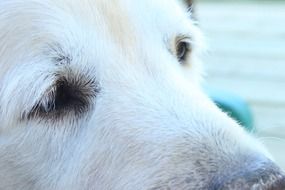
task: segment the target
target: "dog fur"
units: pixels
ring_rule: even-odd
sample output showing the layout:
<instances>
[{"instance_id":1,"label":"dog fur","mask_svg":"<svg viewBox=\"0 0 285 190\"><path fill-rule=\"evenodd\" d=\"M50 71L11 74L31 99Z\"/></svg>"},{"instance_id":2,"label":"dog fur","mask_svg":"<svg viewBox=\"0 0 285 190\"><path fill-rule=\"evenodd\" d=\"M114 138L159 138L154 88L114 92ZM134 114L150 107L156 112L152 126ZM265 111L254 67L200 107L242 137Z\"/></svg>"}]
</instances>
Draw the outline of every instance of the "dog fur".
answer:
<instances>
[{"instance_id":1,"label":"dog fur","mask_svg":"<svg viewBox=\"0 0 285 190\"><path fill-rule=\"evenodd\" d=\"M9 190L160 190L213 189L222 176L228 176L249 162L258 165L263 158L271 158L260 143L248 134L235 122L217 108L202 91L199 86L202 72L199 57L202 46L202 35L189 16L189 8L177 0L147 0L141 1L119 0L0 0L0 190ZM181 38L188 38L191 48L187 60L183 63L177 61L176 52L177 40Z\"/></svg>"}]
</instances>

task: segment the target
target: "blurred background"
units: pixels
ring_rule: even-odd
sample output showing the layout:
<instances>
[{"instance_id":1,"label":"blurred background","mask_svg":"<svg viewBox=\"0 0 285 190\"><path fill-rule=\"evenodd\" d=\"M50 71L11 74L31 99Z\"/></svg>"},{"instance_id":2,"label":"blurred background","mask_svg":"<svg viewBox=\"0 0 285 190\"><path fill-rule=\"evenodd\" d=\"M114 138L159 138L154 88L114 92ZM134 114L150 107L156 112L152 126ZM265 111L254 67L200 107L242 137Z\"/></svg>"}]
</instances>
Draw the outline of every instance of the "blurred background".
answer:
<instances>
[{"instance_id":1,"label":"blurred background","mask_svg":"<svg viewBox=\"0 0 285 190\"><path fill-rule=\"evenodd\" d=\"M212 87L232 92L245 100L250 106L254 120L255 133L268 148L275 158L278 163L285 169L285 0L274 0L266 1L258 0L254 1L244 0L195 0L195 9L199 24L206 37L206 41L209 50L203 58L207 72L206 83Z\"/></svg>"}]
</instances>

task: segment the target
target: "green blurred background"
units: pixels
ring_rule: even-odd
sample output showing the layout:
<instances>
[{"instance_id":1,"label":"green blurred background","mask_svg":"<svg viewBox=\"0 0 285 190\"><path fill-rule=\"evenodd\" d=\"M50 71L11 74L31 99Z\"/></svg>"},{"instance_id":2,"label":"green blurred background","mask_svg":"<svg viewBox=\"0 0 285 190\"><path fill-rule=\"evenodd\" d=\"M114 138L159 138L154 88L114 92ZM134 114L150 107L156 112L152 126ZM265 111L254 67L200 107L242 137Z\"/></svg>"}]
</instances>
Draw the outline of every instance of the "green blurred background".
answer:
<instances>
[{"instance_id":1,"label":"green blurred background","mask_svg":"<svg viewBox=\"0 0 285 190\"><path fill-rule=\"evenodd\" d=\"M208 45L208 50L203 57L205 65L207 85L217 89L221 89L234 94L245 100L251 108L254 120L254 125L257 131L254 135L258 136L274 156L279 164L285 169L285 23L285 0L196 0L196 14L201 28L205 35L205 40Z\"/></svg>"}]
</instances>

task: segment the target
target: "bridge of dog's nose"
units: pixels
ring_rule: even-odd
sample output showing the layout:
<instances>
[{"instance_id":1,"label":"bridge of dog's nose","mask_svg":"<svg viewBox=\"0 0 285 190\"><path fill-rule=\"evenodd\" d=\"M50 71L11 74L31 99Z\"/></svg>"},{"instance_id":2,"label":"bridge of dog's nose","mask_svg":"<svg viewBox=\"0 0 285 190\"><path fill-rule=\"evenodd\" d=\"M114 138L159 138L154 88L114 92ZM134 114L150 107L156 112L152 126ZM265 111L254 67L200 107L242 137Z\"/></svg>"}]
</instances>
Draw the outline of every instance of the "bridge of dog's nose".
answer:
<instances>
[{"instance_id":1,"label":"bridge of dog's nose","mask_svg":"<svg viewBox=\"0 0 285 190\"><path fill-rule=\"evenodd\" d=\"M267 162L262 162L258 163L254 162L248 164L244 163L242 167L238 167L227 172L223 175L221 175L214 180L212 185L210 189L213 190L285 190L285 175L275 164L270 161L265 161Z\"/></svg>"}]
</instances>

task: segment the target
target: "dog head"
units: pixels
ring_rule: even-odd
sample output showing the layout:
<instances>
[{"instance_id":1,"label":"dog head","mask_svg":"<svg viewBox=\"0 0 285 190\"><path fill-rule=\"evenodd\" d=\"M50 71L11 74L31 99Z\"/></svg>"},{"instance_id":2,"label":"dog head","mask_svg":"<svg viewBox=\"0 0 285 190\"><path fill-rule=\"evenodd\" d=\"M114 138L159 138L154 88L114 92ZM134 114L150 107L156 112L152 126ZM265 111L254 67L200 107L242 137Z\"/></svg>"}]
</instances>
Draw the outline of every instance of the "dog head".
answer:
<instances>
[{"instance_id":1,"label":"dog head","mask_svg":"<svg viewBox=\"0 0 285 190\"><path fill-rule=\"evenodd\" d=\"M146 0L142 1L120 0L69 0L0 0L0 171L0 189L10 190L55 189L145 190L228 189L281 189L285 187L284 176L261 145L235 122L217 108L199 88L201 72L198 56L202 45L202 38L199 30L189 17L189 7L177 0Z\"/></svg>"}]
</instances>

